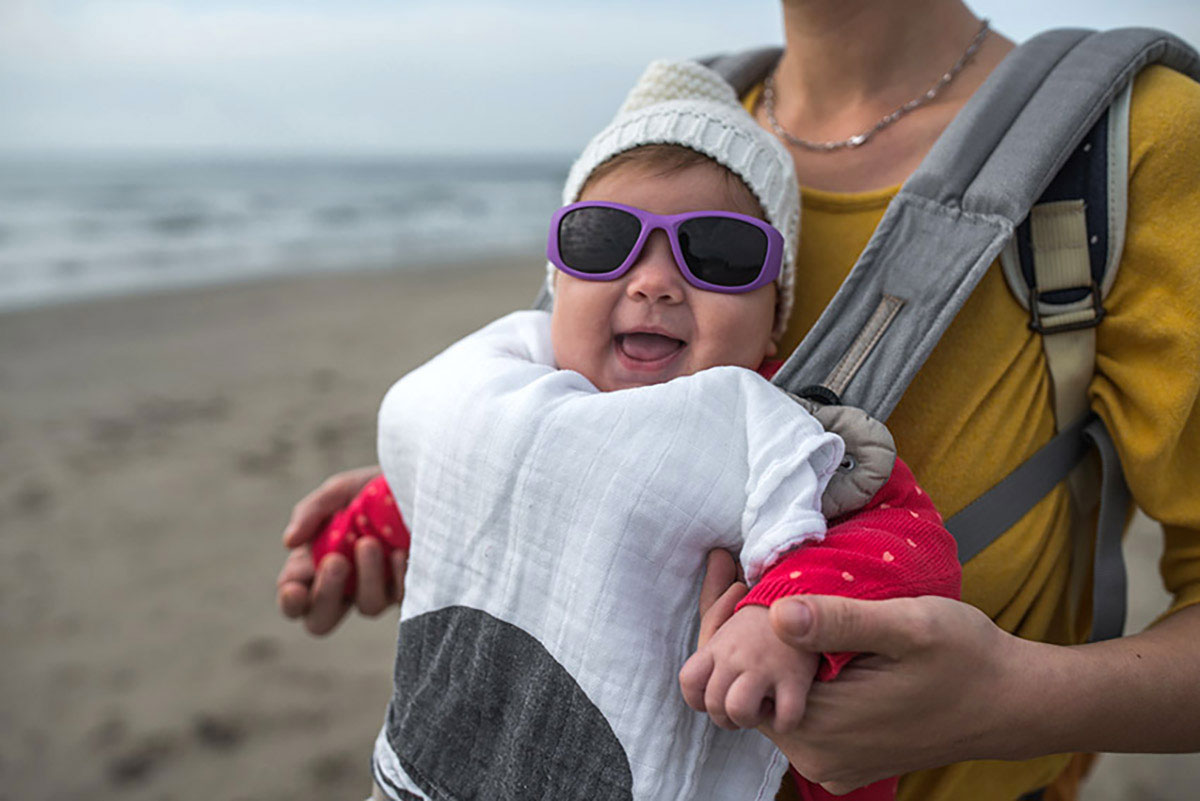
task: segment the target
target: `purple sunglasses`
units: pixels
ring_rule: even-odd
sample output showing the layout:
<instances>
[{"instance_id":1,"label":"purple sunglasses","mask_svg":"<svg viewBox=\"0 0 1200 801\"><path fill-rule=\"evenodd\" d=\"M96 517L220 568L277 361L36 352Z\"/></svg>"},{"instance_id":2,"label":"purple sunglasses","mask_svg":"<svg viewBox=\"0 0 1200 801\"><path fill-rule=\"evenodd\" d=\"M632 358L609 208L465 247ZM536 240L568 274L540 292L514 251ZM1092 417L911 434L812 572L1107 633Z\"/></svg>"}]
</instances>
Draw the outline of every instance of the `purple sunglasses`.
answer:
<instances>
[{"instance_id":1,"label":"purple sunglasses","mask_svg":"<svg viewBox=\"0 0 1200 801\"><path fill-rule=\"evenodd\" d=\"M564 206L553 214L547 248L547 257L557 268L574 277L592 281L609 281L623 276L636 262L651 232L660 228L667 234L675 261L686 281L699 289L731 294L749 292L774 282L780 273L784 240L779 231L761 219L726 211L699 211L673 215L657 215L635 207L610 202L586 201Z\"/></svg>"}]
</instances>

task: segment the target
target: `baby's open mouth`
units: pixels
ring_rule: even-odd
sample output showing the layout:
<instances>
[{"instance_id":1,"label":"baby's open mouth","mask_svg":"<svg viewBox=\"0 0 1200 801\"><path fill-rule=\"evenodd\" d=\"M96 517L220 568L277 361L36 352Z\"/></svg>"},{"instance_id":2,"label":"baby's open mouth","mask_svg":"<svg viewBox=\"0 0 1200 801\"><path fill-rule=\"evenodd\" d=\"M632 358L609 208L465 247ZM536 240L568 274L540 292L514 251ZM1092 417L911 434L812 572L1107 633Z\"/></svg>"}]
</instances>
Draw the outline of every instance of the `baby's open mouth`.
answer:
<instances>
[{"instance_id":1,"label":"baby's open mouth","mask_svg":"<svg viewBox=\"0 0 1200 801\"><path fill-rule=\"evenodd\" d=\"M632 360L646 362L656 362L673 356L686 346L686 342L664 335L645 332L635 332L616 335L616 346L626 356Z\"/></svg>"}]
</instances>

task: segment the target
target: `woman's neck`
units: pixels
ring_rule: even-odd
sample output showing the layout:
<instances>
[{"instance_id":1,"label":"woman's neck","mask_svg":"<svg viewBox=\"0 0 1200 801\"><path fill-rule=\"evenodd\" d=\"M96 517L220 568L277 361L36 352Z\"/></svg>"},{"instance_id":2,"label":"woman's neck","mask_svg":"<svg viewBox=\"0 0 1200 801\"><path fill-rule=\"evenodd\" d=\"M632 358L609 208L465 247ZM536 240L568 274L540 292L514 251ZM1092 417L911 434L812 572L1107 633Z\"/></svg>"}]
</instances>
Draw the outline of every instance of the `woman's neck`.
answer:
<instances>
[{"instance_id":1,"label":"woman's neck","mask_svg":"<svg viewBox=\"0 0 1200 801\"><path fill-rule=\"evenodd\" d=\"M783 5L786 50L777 72L777 81L788 89L790 110L824 121L848 109L863 106L884 110L879 116L923 92L959 58L978 30L980 22L959 0L790 0Z\"/></svg>"},{"instance_id":2,"label":"woman's neck","mask_svg":"<svg viewBox=\"0 0 1200 801\"><path fill-rule=\"evenodd\" d=\"M870 129L885 115L929 89L963 54L979 30L980 22L960 0L784 0L783 11L786 48L775 74L775 114L785 131L811 141L840 141ZM801 184L834 191L861 191L899 184L912 172L949 121L1013 45L998 34L989 33L971 62L931 102L884 129L861 148L816 153L790 145ZM765 124L765 114L760 104L757 117Z\"/></svg>"}]
</instances>

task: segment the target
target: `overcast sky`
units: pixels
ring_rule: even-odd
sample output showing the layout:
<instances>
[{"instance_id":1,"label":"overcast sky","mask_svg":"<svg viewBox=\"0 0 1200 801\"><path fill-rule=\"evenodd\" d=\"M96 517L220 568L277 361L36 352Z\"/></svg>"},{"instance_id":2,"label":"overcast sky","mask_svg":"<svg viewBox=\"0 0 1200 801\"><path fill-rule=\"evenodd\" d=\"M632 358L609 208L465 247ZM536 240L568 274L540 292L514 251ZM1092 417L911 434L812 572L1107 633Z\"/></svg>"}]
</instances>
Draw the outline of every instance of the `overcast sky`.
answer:
<instances>
[{"instance_id":1,"label":"overcast sky","mask_svg":"<svg viewBox=\"0 0 1200 801\"><path fill-rule=\"evenodd\" d=\"M0 151L93 150L224 153L433 154L572 152L607 120L644 64L652 58L688 56L779 41L778 0L603 0L524 0L520 2L417 0L0 0ZM1101 28L1134 24L1162 27L1200 43L1200 0L977 0L971 8L1018 41L1048 26L1079 25Z\"/></svg>"}]
</instances>

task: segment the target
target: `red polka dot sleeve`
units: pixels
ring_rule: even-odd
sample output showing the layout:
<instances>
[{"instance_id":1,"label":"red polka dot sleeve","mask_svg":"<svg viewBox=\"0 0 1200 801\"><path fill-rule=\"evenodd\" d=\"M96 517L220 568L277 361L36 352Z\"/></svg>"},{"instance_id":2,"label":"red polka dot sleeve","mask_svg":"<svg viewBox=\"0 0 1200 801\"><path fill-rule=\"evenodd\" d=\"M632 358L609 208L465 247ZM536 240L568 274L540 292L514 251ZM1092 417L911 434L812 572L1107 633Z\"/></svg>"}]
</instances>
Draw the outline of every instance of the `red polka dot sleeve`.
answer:
<instances>
[{"instance_id":1,"label":"red polka dot sleeve","mask_svg":"<svg viewBox=\"0 0 1200 801\"><path fill-rule=\"evenodd\" d=\"M749 604L768 606L778 598L802 594L833 595L872 600L930 595L960 598L961 571L954 539L944 527L936 508L919 486L907 465L897 458L891 477L863 509L831 522L823 542L804 544L774 564L737 607ZM819 681L833 678L855 654L825 654L818 675Z\"/></svg>"}]
</instances>

